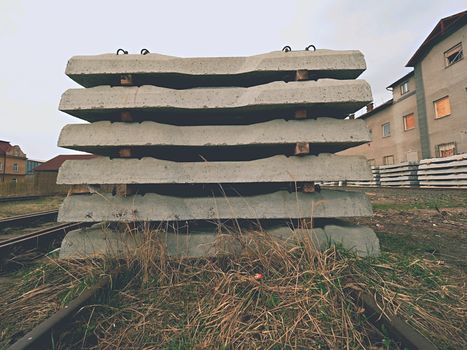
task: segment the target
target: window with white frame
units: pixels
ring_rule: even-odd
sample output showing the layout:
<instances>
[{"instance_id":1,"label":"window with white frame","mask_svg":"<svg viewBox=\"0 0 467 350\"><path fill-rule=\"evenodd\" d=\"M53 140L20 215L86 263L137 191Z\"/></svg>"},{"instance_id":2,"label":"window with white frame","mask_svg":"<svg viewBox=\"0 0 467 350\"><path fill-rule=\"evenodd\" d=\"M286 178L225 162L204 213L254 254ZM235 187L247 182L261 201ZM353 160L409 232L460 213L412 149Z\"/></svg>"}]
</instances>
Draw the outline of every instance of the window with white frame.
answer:
<instances>
[{"instance_id":1,"label":"window with white frame","mask_svg":"<svg viewBox=\"0 0 467 350\"><path fill-rule=\"evenodd\" d=\"M410 91L409 90L408 81L403 82L400 86L400 90L402 96L403 95Z\"/></svg>"},{"instance_id":2,"label":"window with white frame","mask_svg":"<svg viewBox=\"0 0 467 350\"><path fill-rule=\"evenodd\" d=\"M16 173L18 173L19 169L18 171L18 164L17 163L13 163L13 167L11 168L13 168L13 172Z\"/></svg>"},{"instance_id":3,"label":"window with white frame","mask_svg":"<svg viewBox=\"0 0 467 350\"><path fill-rule=\"evenodd\" d=\"M389 122L382 125L382 131L383 137L389 137L391 134L390 124Z\"/></svg>"},{"instance_id":4,"label":"window with white frame","mask_svg":"<svg viewBox=\"0 0 467 350\"><path fill-rule=\"evenodd\" d=\"M462 43L459 43L453 47L445 52L444 54L445 60L445 66L447 67L463 59L463 52Z\"/></svg>"},{"instance_id":5,"label":"window with white frame","mask_svg":"<svg viewBox=\"0 0 467 350\"><path fill-rule=\"evenodd\" d=\"M3 163L0 163L0 171L3 171Z\"/></svg>"},{"instance_id":6,"label":"window with white frame","mask_svg":"<svg viewBox=\"0 0 467 350\"><path fill-rule=\"evenodd\" d=\"M449 142L451 143L446 143L437 145L435 149L436 157L447 157L451 156L456 155L456 143L454 142Z\"/></svg>"}]
</instances>

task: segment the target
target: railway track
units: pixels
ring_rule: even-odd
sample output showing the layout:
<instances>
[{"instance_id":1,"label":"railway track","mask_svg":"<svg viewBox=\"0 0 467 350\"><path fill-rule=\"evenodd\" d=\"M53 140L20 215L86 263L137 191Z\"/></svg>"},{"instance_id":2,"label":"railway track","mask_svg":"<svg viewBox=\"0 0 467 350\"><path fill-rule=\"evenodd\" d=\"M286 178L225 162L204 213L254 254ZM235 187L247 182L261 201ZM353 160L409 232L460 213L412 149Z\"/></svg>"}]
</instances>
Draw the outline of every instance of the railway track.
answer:
<instances>
[{"instance_id":1,"label":"railway track","mask_svg":"<svg viewBox=\"0 0 467 350\"><path fill-rule=\"evenodd\" d=\"M81 223L67 223L65 224L60 224L33 232L17 236L0 242L0 256L2 261L8 260L12 256L21 252L33 249L38 249L40 250L47 249L54 245L54 242L61 242L65 234L70 231L88 225Z\"/></svg>"},{"instance_id":2,"label":"railway track","mask_svg":"<svg viewBox=\"0 0 467 350\"><path fill-rule=\"evenodd\" d=\"M112 281L117 280L118 274L110 276L106 276L102 278L67 305L35 327L6 350L21 350L46 349L50 347L61 332L67 329L67 326L77 317L84 306L90 305L100 292L110 287ZM401 349L422 350L438 350L437 347L404 320L396 316L390 318L379 308L372 295L365 291L356 292L351 290L351 298L363 307L367 320L379 330L383 326L392 338L400 344Z\"/></svg>"},{"instance_id":3,"label":"railway track","mask_svg":"<svg viewBox=\"0 0 467 350\"><path fill-rule=\"evenodd\" d=\"M16 196L4 197L0 197L0 202L5 202L20 201L31 200L40 198L44 198L54 196L52 195L33 195L29 196Z\"/></svg>"},{"instance_id":4,"label":"railway track","mask_svg":"<svg viewBox=\"0 0 467 350\"><path fill-rule=\"evenodd\" d=\"M15 216L0 219L0 229L5 229L3 228L10 227L21 226L27 224L33 223L37 221L44 220L55 221L58 214L58 210L52 210L48 211L44 211Z\"/></svg>"}]
</instances>

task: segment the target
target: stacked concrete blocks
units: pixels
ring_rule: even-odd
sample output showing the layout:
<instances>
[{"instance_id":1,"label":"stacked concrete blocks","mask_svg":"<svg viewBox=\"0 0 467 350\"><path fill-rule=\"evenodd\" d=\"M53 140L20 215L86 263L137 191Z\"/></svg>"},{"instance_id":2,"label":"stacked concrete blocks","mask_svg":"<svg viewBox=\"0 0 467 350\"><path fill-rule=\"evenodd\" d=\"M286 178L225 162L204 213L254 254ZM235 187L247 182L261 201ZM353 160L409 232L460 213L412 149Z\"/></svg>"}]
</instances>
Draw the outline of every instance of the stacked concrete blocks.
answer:
<instances>
[{"instance_id":1,"label":"stacked concrete blocks","mask_svg":"<svg viewBox=\"0 0 467 350\"><path fill-rule=\"evenodd\" d=\"M371 166L372 179L370 180L356 181L348 181L345 185L352 187L377 187L381 186L381 182L379 168L378 166Z\"/></svg>"},{"instance_id":2,"label":"stacked concrete blocks","mask_svg":"<svg viewBox=\"0 0 467 350\"><path fill-rule=\"evenodd\" d=\"M419 183L417 175L418 166L418 162L407 162L391 165L379 166L379 174L381 186L392 187L418 187Z\"/></svg>"},{"instance_id":3,"label":"stacked concrete blocks","mask_svg":"<svg viewBox=\"0 0 467 350\"><path fill-rule=\"evenodd\" d=\"M363 55L357 51L312 51L274 52L250 57L200 58L180 58L156 54L79 56L69 60L66 73L86 89L70 89L62 95L60 110L92 123L67 125L60 135L59 146L93 153L102 156L91 160L65 162L59 173L58 184L87 185L96 193L88 195L71 195L66 198L59 211L59 221L116 222L188 222L188 226L204 221L273 221L285 226L273 229L286 232L286 223L294 220L303 224L308 219L313 218L314 229L327 233L326 241L343 241L348 248L358 247L358 255L376 254L380 251L374 232L366 228L349 227L329 219L372 215L371 206L365 196L358 193L320 189L314 183L325 181L372 181L372 176L365 159L359 156L337 156L332 153L370 141L370 135L363 121L344 118L372 101L370 87L365 81L355 79L366 69ZM349 236L342 239L343 230L349 231ZM215 238L215 231L206 235Z\"/></svg>"},{"instance_id":4,"label":"stacked concrete blocks","mask_svg":"<svg viewBox=\"0 0 467 350\"><path fill-rule=\"evenodd\" d=\"M467 188L467 154L457 155L448 157L427 159L421 160L418 169L418 177L421 187L460 188Z\"/></svg>"}]
</instances>

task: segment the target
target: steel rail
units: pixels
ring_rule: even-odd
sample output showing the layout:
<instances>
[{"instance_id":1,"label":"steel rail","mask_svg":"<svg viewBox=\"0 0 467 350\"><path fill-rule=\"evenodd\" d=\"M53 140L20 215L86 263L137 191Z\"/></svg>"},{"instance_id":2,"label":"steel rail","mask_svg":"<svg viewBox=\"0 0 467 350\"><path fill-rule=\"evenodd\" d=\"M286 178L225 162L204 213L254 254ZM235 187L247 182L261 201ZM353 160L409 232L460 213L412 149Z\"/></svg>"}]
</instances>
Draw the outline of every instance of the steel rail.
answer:
<instances>
[{"instance_id":1,"label":"steel rail","mask_svg":"<svg viewBox=\"0 0 467 350\"><path fill-rule=\"evenodd\" d=\"M349 288L351 298L363 307L364 313L368 321L374 325L379 331L383 325L392 339L400 343L401 349L420 350L439 350L436 346L424 336L400 317L394 315L389 317L380 309L371 294L365 291L358 291Z\"/></svg>"},{"instance_id":2,"label":"steel rail","mask_svg":"<svg viewBox=\"0 0 467 350\"><path fill-rule=\"evenodd\" d=\"M31 200L41 198L51 197L55 195L31 195L29 196L14 196L4 197L0 197L0 202L4 202L17 201Z\"/></svg>"},{"instance_id":3,"label":"steel rail","mask_svg":"<svg viewBox=\"0 0 467 350\"><path fill-rule=\"evenodd\" d=\"M11 254L21 250L44 248L48 248L53 241L62 239L67 232L85 226L89 226L89 224L81 223L66 223L25 234L0 242L0 256L2 260L8 258Z\"/></svg>"},{"instance_id":4,"label":"steel rail","mask_svg":"<svg viewBox=\"0 0 467 350\"><path fill-rule=\"evenodd\" d=\"M73 319L85 305L89 304L98 293L102 290L109 287L113 277L107 276L93 286L86 290L79 296L50 317L42 322L21 338L16 342L10 346L7 350L45 349L49 349L53 343L55 334L65 327L65 325Z\"/></svg>"},{"instance_id":5,"label":"steel rail","mask_svg":"<svg viewBox=\"0 0 467 350\"><path fill-rule=\"evenodd\" d=\"M0 220L0 228L22 225L31 221L42 219L51 219L55 220L58 214L58 210L52 210L48 211L45 211L32 213L21 215L4 218Z\"/></svg>"}]
</instances>

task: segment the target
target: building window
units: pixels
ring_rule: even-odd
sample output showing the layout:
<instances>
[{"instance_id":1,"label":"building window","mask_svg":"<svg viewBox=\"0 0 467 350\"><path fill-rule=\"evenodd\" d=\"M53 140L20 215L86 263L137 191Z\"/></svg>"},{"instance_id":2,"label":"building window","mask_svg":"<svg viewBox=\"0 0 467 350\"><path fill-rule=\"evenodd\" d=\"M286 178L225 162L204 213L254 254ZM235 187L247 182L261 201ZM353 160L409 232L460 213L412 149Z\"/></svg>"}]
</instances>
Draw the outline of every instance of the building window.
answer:
<instances>
[{"instance_id":1,"label":"building window","mask_svg":"<svg viewBox=\"0 0 467 350\"><path fill-rule=\"evenodd\" d=\"M391 134L390 125L389 121L388 123L386 123L382 125L382 129L383 137L389 137Z\"/></svg>"},{"instance_id":2,"label":"building window","mask_svg":"<svg viewBox=\"0 0 467 350\"><path fill-rule=\"evenodd\" d=\"M451 142L452 143L438 144L435 149L436 157L447 157L451 156L456 155L456 144L455 142Z\"/></svg>"},{"instance_id":3,"label":"building window","mask_svg":"<svg viewBox=\"0 0 467 350\"><path fill-rule=\"evenodd\" d=\"M406 81L404 82L400 85L401 96L402 95L406 94L409 90L408 81Z\"/></svg>"},{"instance_id":4,"label":"building window","mask_svg":"<svg viewBox=\"0 0 467 350\"><path fill-rule=\"evenodd\" d=\"M459 43L444 53L445 61L445 66L447 67L463 59L463 52L462 43Z\"/></svg>"},{"instance_id":5,"label":"building window","mask_svg":"<svg viewBox=\"0 0 467 350\"><path fill-rule=\"evenodd\" d=\"M445 117L450 115L451 114L451 110L449 98L450 97L446 96L438 100L434 101L435 117L435 119L437 119Z\"/></svg>"},{"instance_id":6,"label":"building window","mask_svg":"<svg viewBox=\"0 0 467 350\"><path fill-rule=\"evenodd\" d=\"M389 156L384 156L383 159L383 164L386 165L390 165L394 164L394 156L392 155L387 155Z\"/></svg>"},{"instance_id":7,"label":"building window","mask_svg":"<svg viewBox=\"0 0 467 350\"><path fill-rule=\"evenodd\" d=\"M17 179L15 177L14 179L13 177L12 182L16 184L17 183Z\"/></svg>"},{"instance_id":8,"label":"building window","mask_svg":"<svg viewBox=\"0 0 467 350\"><path fill-rule=\"evenodd\" d=\"M0 163L0 171L4 170L3 169L3 163Z\"/></svg>"},{"instance_id":9,"label":"building window","mask_svg":"<svg viewBox=\"0 0 467 350\"><path fill-rule=\"evenodd\" d=\"M415 118L414 113L413 113L403 116L404 129L405 131L410 130L415 128Z\"/></svg>"},{"instance_id":10,"label":"building window","mask_svg":"<svg viewBox=\"0 0 467 350\"><path fill-rule=\"evenodd\" d=\"M13 165L13 171L14 173L18 173L18 165L19 164L15 163Z\"/></svg>"}]
</instances>

